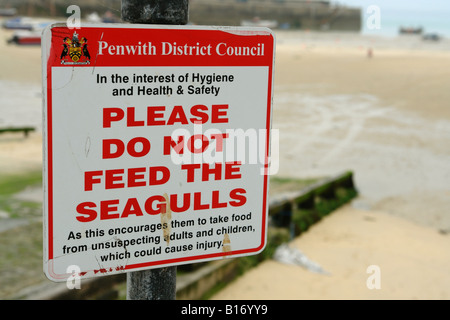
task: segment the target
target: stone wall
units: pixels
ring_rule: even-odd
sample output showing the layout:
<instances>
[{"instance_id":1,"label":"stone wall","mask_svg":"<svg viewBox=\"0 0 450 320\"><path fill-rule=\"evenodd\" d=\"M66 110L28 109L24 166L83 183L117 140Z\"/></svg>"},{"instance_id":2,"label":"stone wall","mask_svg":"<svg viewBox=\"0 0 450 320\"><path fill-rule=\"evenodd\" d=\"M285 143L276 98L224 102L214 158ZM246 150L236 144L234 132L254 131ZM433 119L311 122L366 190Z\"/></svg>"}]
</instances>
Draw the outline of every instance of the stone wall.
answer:
<instances>
[{"instance_id":1,"label":"stone wall","mask_svg":"<svg viewBox=\"0 0 450 320\"><path fill-rule=\"evenodd\" d=\"M275 20L279 27L283 27L318 30L361 31L361 9L331 5L327 1L277 0L190 0L189 9L189 22L194 24L209 25L240 26L243 20L251 21L260 20ZM16 7L20 14L27 15L62 16L66 15L67 1L59 0L0 0L0 8ZM108 11L120 18L121 14L121 0L105 0L101 1L87 0L79 0L76 4L80 6L83 17L94 11L101 15Z\"/></svg>"}]
</instances>

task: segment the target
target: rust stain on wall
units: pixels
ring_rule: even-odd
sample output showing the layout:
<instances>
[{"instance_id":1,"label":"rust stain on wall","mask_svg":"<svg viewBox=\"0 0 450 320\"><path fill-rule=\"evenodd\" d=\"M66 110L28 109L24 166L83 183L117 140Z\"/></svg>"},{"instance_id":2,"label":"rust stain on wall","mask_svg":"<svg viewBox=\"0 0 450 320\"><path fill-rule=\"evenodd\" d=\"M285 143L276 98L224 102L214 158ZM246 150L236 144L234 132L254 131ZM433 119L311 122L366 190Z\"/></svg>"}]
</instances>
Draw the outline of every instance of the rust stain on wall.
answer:
<instances>
[{"instance_id":1,"label":"rust stain on wall","mask_svg":"<svg viewBox=\"0 0 450 320\"><path fill-rule=\"evenodd\" d=\"M166 202L165 210L164 208L162 213L161 211L161 223L163 226L163 238L166 242L168 246L170 241L171 225L171 217L172 219L169 201L169 198L166 192L163 196L165 198Z\"/></svg>"},{"instance_id":2,"label":"rust stain on wall","mask_svg":"<svg viewBox=\"0 0 450 320\"><path fill-rule=\"evenodd\" d=\"M224 234L223 243L222 251L225 252L230 252L231 250L230 238L228 234L226 234L228 233Z\"/></svg>"}]
</instances>

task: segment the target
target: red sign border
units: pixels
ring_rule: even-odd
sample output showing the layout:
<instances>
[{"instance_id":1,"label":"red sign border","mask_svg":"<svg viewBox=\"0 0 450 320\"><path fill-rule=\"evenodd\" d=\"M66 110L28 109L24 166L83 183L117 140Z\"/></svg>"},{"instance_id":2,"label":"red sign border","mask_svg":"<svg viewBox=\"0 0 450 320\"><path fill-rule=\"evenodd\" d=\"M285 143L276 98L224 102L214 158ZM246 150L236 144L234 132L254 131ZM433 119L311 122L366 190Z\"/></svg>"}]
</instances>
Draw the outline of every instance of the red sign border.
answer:
<instances>
[{"instance_id":1,"label":"red sign border","mask_svg":"<svg viewBox=\"0 0 450 320\"><path fill-rule=\"evenodd\" d=\"M265 49L270 53L263 63L259 62L250 65L255 66L268 66L268 84L266 122L265 169L263 192L262 219L261 245L254 248L184 257L127 265L120 271L135 271L152 267L176 265L203 260L212 260L221 258L256 254L263 250L266 244L268 201L268 173L269 167L268 160L270 138L273 84L273 71L275 60L275 38L271 30L267 28L186 26L129 25L128 25L85 25L80 29L94 28L108 30L118 29L143 30L174 31L191 32L196 31L205 32L224 33L239 37L260 35L265 42L270 38L271 44ZM44 104L47 126L44 125L44 130L47 130L47 134L44 138L44 165L43 170L44 182L47 182L48 188L44 188L47 195L44 210L44 222L47 221L47 230L44 230L44 249L47 245L47 250L44 251L44 270L54 281L66 280L69 274L56 274L53 270L54 249L53 244L53 232L54 228L53 213L53 162L52 97L52 86L51 69L55 64L55 57L61 53L56 51L53 35L53 30L65 30L71 34L74 30L69 30L65 24L54 24L46 28L42 37L43 81L45 97ZM232 65L228 64L226 66L248 66L249 59L237 59ZM93 270L95 274L105 275L110 274L112 270L101 270ZM212 66L224 66L223 64L209 64L203 60L203 65ZM90 67L91 65L80 65L74 67ZM47 163L47 173L44 168ZM45 270L46 262L49 268ZM181 66L190 66L184 64Z\"/></svg>"}]
</instances>

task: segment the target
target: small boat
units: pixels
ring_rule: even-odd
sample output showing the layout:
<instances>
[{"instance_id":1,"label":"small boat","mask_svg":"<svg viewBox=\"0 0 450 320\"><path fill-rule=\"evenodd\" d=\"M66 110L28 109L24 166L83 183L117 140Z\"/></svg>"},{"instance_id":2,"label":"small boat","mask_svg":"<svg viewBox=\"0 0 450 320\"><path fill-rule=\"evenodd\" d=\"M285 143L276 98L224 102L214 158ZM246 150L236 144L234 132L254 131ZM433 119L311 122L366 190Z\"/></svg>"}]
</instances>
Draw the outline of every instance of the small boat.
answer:
<instances>
[{"instance_id":1,"label":"small boat","mask_svg":"<svg viewBox=\"0 0 450 320\"><path fill-rule=\"evenodd\" d=\"M10 44L27 45L40 45L41 43L41 32L39 31L22 30L14 32L14 33L11 38L6 41Z\"/></svg>"},{"instance_id":2,"label":"small boat","mask_svg":"<svg viewBox=\"0 0 450 320\"><path fill-rule=\"evenodd\" d=\"M427 33L422 36L422 38L423 40L428 41L439 41L441 40L441 36L439 34L435 33Z\"/></svg>"},{"instance_id":3,"label":"small boat","mask_svg":"<svg viewBox=\"0 0 450 320\"><path fill-rule=\"evenodd\" d=\"M241 26L252 27L260 27L275 28L278 26L278 22L275 20L262 20L258 18L260 17L256 17L251 20L242 20L241 22Z\"/></svg>"},{"instance_id":4,"label":"small boat","mask_svg":"<svg viewBox=\"0 0 450 320\"><path fill-rule=\"evenodd\" d=\"M32 30L33 28L33 21L31 18L25 17L17 17L6 20L3 24L3 28L7 29L24 30Z\"/></svg>"},{"instance_id":5,"label":"small boat","mask_svg":"<svg viewBox=\"0 0 450 320\"><path fill-rule=\"evenodd\" d=\"M40 23L33 23L31 30L16 30L13 34L11 38L6 41L10 44L27 45L41 45L41 37L43 29L52 22L42 22Z\"/></svg>"},{"instance_id":6,"label":"small boat","mask_svg":"<svg viewBox=\"0 0 450 320\"><path fill-rule=\"evenodd\" d=\"M416 28L410 27L400 27L399 32L401 34L422 34L423 30L423 28L421 27Z\"/></svg>"}]
</instances>

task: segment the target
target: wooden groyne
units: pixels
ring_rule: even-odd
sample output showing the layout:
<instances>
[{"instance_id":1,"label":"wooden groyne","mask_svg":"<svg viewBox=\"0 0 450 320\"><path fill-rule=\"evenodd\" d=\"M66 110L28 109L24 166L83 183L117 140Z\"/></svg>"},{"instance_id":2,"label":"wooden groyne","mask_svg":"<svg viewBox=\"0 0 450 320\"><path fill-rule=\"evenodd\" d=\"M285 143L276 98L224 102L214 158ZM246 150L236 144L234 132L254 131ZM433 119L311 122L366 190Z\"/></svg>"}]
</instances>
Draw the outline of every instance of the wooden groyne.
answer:
<instances>
[{"instance_id":1,"label":"wooden groyne","mask_svg":"<svg viewBox=\"0 0 450 320\"><path fill-rule=\"evenodd\" d=\"M27 138L30 132L34 132L36 129L33 127L7 127L5 128L0 128L0 134L3 133L8 133L23 132L25 136Z\"/></svg>"}]
</instances>

